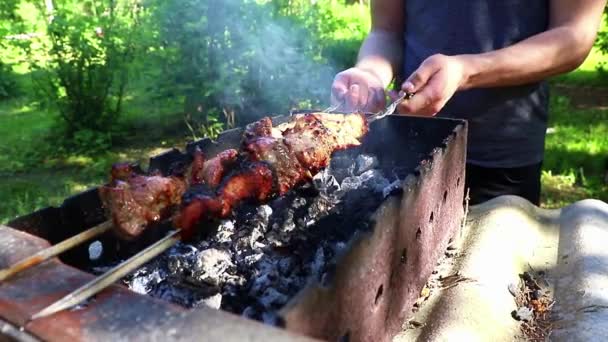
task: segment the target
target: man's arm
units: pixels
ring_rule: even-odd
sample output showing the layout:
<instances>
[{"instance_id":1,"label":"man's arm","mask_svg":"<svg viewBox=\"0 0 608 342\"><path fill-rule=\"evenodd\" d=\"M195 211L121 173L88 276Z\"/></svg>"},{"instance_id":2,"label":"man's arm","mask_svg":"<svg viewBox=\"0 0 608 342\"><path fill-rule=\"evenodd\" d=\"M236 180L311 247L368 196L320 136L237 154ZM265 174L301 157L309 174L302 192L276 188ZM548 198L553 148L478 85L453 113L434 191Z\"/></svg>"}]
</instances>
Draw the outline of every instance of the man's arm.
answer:
<instances>
[{"instance_id":1,"label":"man's arm","mask_svg":"<svg viewBox=\"0 0 608 342\"><path fill-rule=\"evenodd\" d=\"M548 30L505 48L481 54L460 55L452 56L434 55L425 60L403 85L403 90L417 92L416 96L400 108L401 112L426 115L433 115L439 111L457 90L481 87L507 86L525 84L545 79L549 77L575 69L583 62L593 45L606 1L598 0L575 1L569 0L551 0L550 5L550 22Z\"/></svg>"},{"instance_id":2,"label":"man's arm","mask_svg":"<svg viewBox=\"0 0 608 342\"><path fill-rule=\"evenodd\" d=\"M384 87L386 88L392 80L396 69L400 70L403 56L404 12L404 1L394 0L371 0L371 21L372 27L369 34L363 43L360 49L356 66L363 70L368 70L377 75L381 80Z\"/></svg>"},{"instance_id":3,"label":"man's arm","mask_svg":"<svg viewBox=\"0 0 608 342\"><path fill-rule=\"evenodd\" d=\"M375 110L384 107L384 89L390 84L396 71L401 69L403 48L404 0L371 0L371 16L372 26L370 32L364 41L360 49L356 66L340 73L336 77L332 86L333 103L345 100L349 109L360 109Z\"/></svg>"}]
</instances>

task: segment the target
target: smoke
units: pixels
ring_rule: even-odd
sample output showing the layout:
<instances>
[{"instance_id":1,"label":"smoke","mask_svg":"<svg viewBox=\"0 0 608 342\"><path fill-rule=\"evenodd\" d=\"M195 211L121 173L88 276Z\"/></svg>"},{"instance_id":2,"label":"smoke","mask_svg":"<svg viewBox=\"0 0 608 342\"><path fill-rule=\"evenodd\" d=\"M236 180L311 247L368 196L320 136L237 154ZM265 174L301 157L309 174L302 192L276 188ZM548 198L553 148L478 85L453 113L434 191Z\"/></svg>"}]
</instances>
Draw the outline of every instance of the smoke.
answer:
<instances>
[{"instance_id":1,"label":"smoke","mask_svg":"<svg viewBox=\"0 0 608 342\"><path fill-rule=\"evenodd\" d=\"M305 12L300 11L299 16L282 14L285 9L277 5L281 1L270 1L262 3L256 1L238 0L210 1L204 0L171 0L168 5L160 5L163 11L162 32L165 40L176 49L178 55L174 64L175 70L179 75L178 83L197 97L204 107L230 108L238 113L239 121L249 121L268 114L283 114L300 107L317 109L327 105L331 83L339 68L322 56L322 47L316 27L315 5L307 5Z\"/></svg>"}]
</instances>

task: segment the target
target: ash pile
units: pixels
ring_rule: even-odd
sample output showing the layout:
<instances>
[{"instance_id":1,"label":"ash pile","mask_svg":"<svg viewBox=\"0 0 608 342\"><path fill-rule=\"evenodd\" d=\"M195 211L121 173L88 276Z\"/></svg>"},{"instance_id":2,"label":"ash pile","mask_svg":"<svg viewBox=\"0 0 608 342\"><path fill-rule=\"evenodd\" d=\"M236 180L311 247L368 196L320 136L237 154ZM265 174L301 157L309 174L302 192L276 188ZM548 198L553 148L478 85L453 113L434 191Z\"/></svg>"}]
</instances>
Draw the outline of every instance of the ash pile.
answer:
<instances>
[{"instance_id":1,"label":"ash pile","mask_svg":"<svg viewBox=\"0 0 608 342\"><path fill-rule=\"evenodd\" d=\"M225 310L270 324L279 324L276 312L311 281L327 284L335 269L335 257L345 250L347 242L356 231L370 229L371 216L386 197L402 188L398 174L381 170L376 156L363 154L357 155L350 151L344 151L333 156L330 167L316 175L312 183L298 188L283 196L275 199L266 205L242 206L236 211L233 219L221 221L214 233L200 241L189 244L180 243L159 257L139 269L124 281L131 290L175 303L187 307L197 307L203 305Z\"/></svg>"}]
</instances>

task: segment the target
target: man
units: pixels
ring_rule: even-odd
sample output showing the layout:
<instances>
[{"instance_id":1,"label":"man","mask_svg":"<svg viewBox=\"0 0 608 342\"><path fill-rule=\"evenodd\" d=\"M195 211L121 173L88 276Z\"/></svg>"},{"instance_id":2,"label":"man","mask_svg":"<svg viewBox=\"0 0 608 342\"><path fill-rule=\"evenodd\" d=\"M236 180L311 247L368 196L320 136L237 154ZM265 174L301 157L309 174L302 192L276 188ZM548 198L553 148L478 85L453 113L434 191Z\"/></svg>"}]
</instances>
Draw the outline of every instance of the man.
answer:
<instances>
[{"instance_id":1,"label":"man","mask_svg":"<svg viewBox=\"0 0 608 342\"><path fill-rule=\"evenodd\" d=\"M467 181L473 205L503 194L519 195L538 205L540 194L540 175L548 113L548 89L544 80L552 76L573 70L583 62L593 45L606 0L507 0L371 0L372 29L362 45L356 66L337 75L332 86L332 102L345 104L346 109L381 110L386 104L384 91L395 77L408 76L401 86L402 91L415 92L415 96L401 105L397 111L404 114L466 118L469 123Z\"/></svg>"}]
</instances>

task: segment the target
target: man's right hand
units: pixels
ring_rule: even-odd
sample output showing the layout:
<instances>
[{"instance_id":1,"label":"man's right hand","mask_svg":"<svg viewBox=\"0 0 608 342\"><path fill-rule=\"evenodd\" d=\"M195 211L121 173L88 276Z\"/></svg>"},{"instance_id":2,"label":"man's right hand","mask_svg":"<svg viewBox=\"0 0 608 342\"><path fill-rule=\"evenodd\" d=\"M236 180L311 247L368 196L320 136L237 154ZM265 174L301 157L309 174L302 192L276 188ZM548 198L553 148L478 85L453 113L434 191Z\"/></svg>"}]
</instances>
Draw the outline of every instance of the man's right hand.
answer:
<instances>
[{"instance_id":1,"label":"man's right hand","mask_svg":"<svg viewBox=\"0 0 608 342\"><path fill-rule=\"evenodd\" d=\"M373 72L355 67L353 67L337 74L334 79L331 91L331 100L332 106L341 105L336 111L348 112L355 111L376 112L382 109L386 106L386 97L382 81Z\"/></svg>"}]
</instances>

